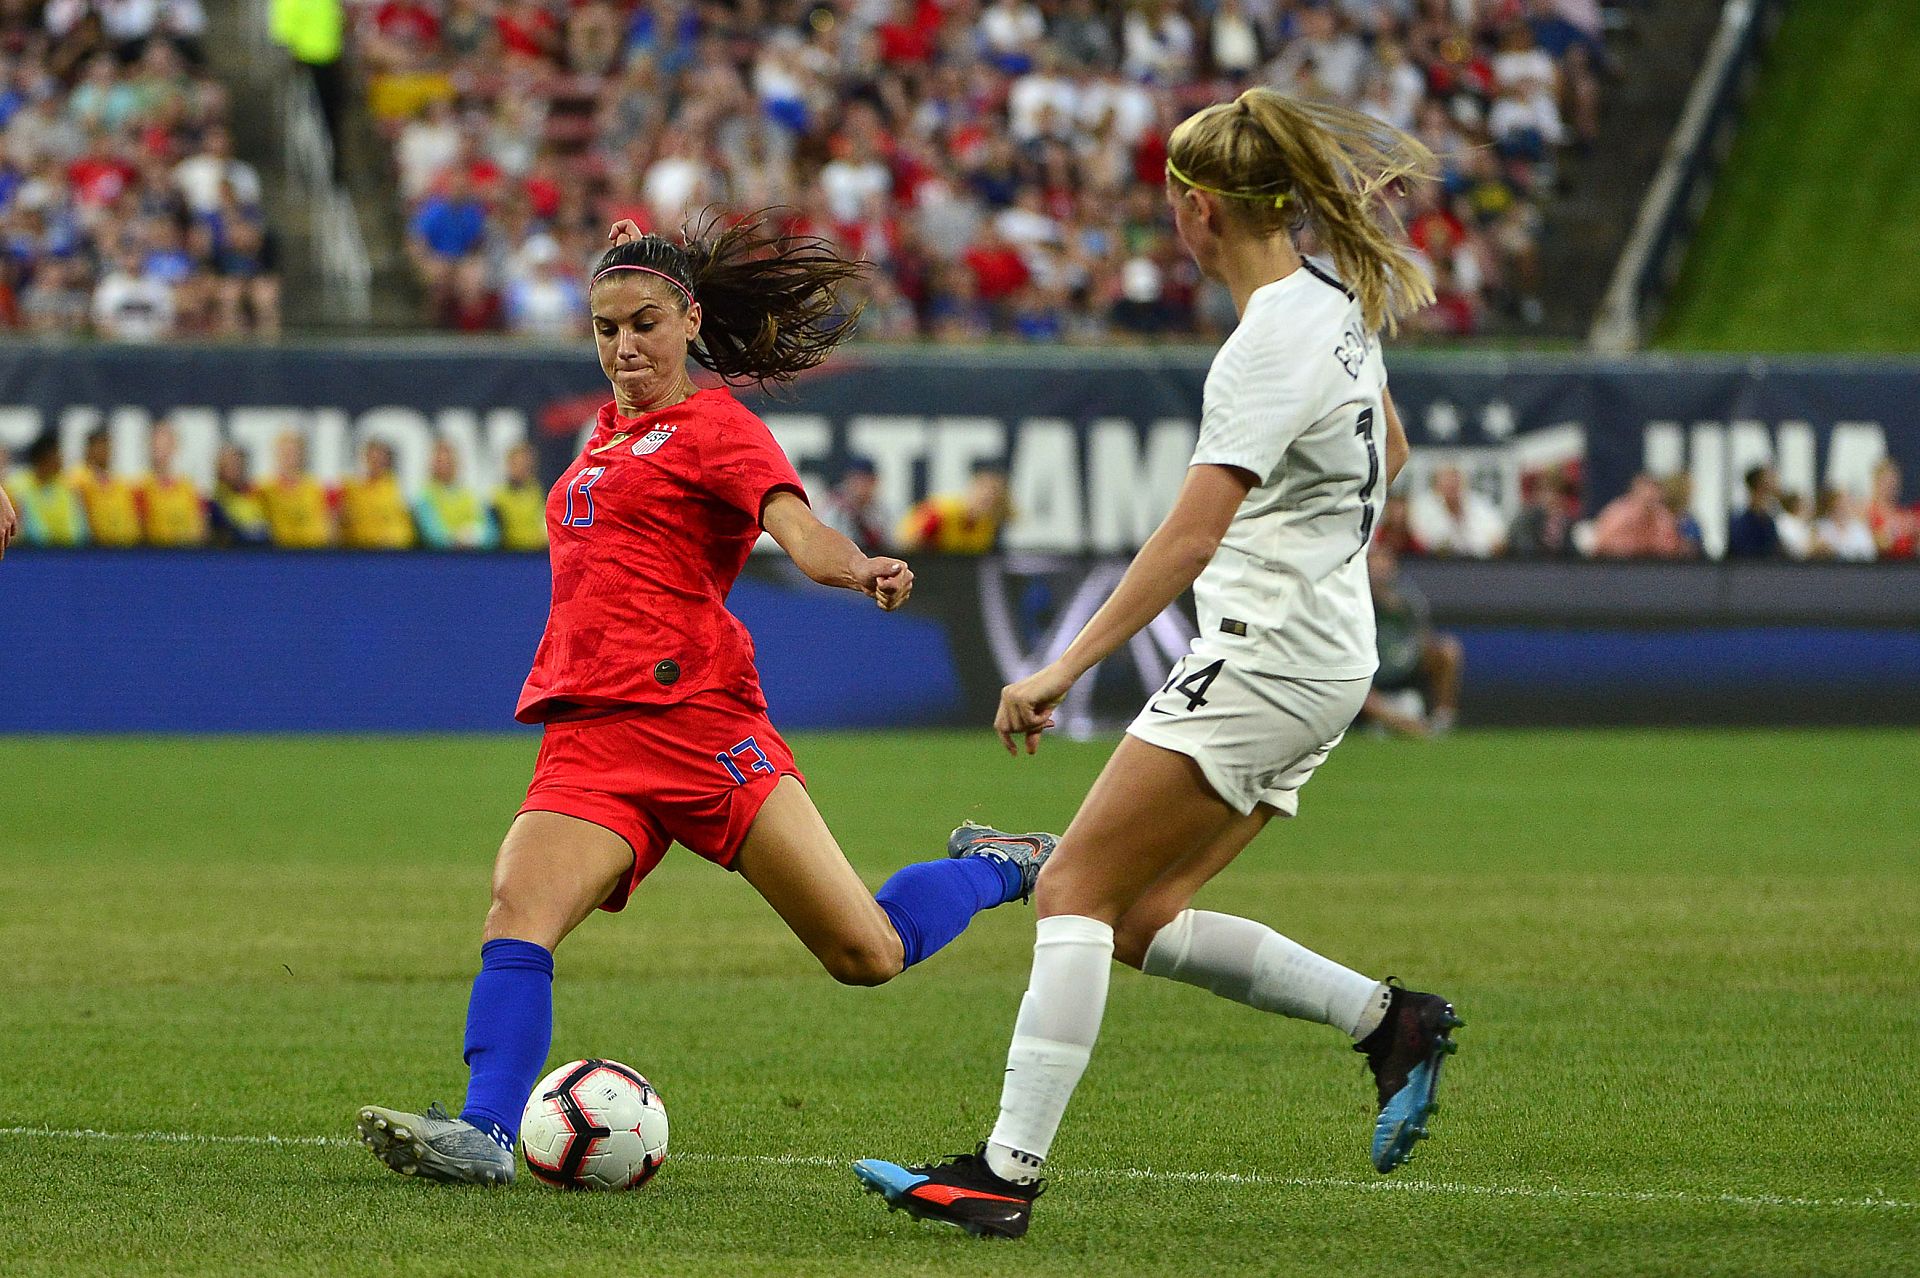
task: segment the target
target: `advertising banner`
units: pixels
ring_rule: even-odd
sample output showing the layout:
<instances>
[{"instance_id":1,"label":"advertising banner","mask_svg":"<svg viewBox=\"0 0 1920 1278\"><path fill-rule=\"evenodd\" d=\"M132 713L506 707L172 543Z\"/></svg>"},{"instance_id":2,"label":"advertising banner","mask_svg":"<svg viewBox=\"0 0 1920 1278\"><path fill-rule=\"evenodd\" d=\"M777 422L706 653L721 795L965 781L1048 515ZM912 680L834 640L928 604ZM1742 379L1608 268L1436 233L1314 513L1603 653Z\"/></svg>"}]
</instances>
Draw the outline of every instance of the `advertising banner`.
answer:
<instances>
[{"instance_id":1,"label":"advertising banner","mask_svg":"<svg viewBox=\"0 0 1920 1278\"><path fill-rule=\"evenodd\" d=\"M546 616L550 575L540 554L80 550L10 553L0 571L7 623L0 649L0 732L506 731ZM1406 574L1466 650L1464 717L1467 723L1920 722L1920 567L1909 565L1461 563L1409 563ZM987 733L1001 687L1056 657L1119 579L1124 558L1024 555L916 558L917 588L907 609L883 614L863 597L804 581L781 556L760 556L727 601L749 628L773 719L783 730L955 726ZM1162 681L1193 635L1189 612L1177 605L1079 683L1056 717L1062 730L1077 735L1123 726Z\"/></svg>"},{"instance_id":2,"label":"advertising banner","mask_svg":"<svg viewBox=\"0 0 1920 1278\"><path fill-rule=\"evenodd\" d=\"M1755 464L1775 465L1785 490L1810 495L1832 485L1863 493L1875 461L1890 453L1910 477L1920 477L1920 362L1644 358L1607 362L1572 356L1453 357L1414 353L1390 356L1391 388L1416 450L1398 491L1417 491L1440 465L1455 464L1508 514L1517 508L1527 473L1576 464L1588 513L1624 490L1636 472L1687 472L1709 552L1722 547L1727 516L1743 502L1742 474ZM1137 547L1171 503L1191 453L1209 352L1185 348L922 350L853 347L778 396L742 394L769 422L816 495L856 456L876 466L882 504L900 513L926 493L958 490L982 461L1008 468L1017 512L1002 549L1032 554L1123 554ZM312 466L324 481L351 472L361 442L380 438L395 446L402 483L419 483L435 439L452 442L466 483L484 492L498 482L506 449L532 440L550 478L564 468L607 390L590 350L469 342L251 347L0 346L0 447L16 453L49 428L75 457L87 433L104 426L113 434L115 467L135 473L145 466L147 429L164 414L181 430L186 473L207 481L220 443L238 443L264 474L275 438L290 430L307 437Z\"/></svg>"}]
</instances>

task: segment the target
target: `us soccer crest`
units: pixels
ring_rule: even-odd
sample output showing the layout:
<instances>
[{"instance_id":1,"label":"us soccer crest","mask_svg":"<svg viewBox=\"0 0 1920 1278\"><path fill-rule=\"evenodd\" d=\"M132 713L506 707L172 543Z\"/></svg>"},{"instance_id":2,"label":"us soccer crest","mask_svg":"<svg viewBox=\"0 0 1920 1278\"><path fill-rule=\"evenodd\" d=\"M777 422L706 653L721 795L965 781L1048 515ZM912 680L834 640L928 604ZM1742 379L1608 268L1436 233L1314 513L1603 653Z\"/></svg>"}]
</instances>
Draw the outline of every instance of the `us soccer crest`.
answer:
<instances>
[{"instance_id":1,"label":"us soccer crest","mask_svg":"<svg viewBox=\"0 0 1920 1278\"><path fill-rule=\"evenodd\" d=\"M672 436L677 428L671 427L653 429L632 444L631 451L634 456L643 456L658 451Z\"/></svg>"}]
</instances>

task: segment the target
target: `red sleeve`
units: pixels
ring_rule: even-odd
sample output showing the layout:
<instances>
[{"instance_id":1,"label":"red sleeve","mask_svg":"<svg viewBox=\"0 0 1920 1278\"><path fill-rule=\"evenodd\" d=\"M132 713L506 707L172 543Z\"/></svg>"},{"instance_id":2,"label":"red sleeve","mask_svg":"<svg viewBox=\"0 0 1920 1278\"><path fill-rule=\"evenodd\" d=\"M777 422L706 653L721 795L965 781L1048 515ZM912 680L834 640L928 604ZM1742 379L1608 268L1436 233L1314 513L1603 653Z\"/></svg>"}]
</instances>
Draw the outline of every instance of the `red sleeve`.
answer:
<instances>
[{"instance_id":1,"label":"red sleeve","mask_svg":"<svg viewBox=\"0 0 1920 1278\"><path fill-rule=\"evenodd\" d=\"M744 412L728 422L715 443L709 447L705 460L705 482L716 497L758 522L768 499L777 491L788 490L807 501L807 495L794 468L763 422Z\"/></svg>"}]
</instances>

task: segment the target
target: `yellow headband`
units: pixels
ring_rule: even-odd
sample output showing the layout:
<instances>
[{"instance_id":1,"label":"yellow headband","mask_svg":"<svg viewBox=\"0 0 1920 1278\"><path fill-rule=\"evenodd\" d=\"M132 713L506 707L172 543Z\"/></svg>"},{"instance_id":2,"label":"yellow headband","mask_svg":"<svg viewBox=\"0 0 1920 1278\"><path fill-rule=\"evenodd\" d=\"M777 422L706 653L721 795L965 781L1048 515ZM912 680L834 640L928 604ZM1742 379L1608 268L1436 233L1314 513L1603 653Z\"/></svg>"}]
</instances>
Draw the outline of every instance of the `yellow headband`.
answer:
<instances>
[{"instance_id":1,"label":"yellow headband","mask_svg":"<svg viewBox=\"0 0 1920 1278\"><path fill-rule=\"evenodd\" d=\"M1271 200L1273 207L1277 209L1282 207L1287 197L1285 192L1276 193L1258 192L1240 192L1230 191L1199 183L1181 172L1169 158L1166 162L1166 170L1168 175L1191 188L1227 198L1257 200Z\"/></svg>"}]
</instances>

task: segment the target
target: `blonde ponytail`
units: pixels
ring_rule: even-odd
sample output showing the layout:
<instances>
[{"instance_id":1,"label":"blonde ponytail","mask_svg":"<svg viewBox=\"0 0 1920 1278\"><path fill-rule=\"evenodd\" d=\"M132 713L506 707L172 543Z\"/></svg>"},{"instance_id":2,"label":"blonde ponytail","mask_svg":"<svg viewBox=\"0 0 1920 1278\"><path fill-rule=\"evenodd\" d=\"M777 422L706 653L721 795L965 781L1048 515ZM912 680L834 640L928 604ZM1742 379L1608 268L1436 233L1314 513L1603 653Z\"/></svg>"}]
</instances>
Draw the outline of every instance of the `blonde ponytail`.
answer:
<instances>
[{"instance_id":1,"label":"blonde ponytail","mask_svg":"<svg viewBox=\"0 0 1920 1278\"><path fill-rule=\"evenodd\" d=\"M1399 320L1433 302L1432 284L1393 233L1398 218L1377 197L1396 182L1430 180L1436 166L1431 152L1418 140L1367 115L1338 106L1290 98L1268 89L1254 88L1230 102L1207 108L1176 126L1168 142L1169 172L1175 182L1231 198L1236 216L1256 234L1269 235L1310 225L1333 259L1338 276L1354 291L1368 327L1393 332Z\"/></svg>"}]
</instances>

